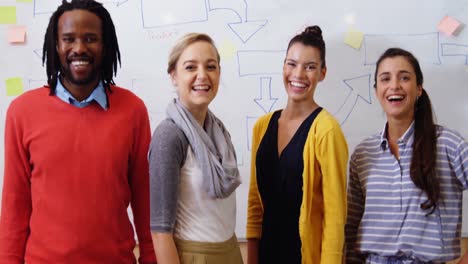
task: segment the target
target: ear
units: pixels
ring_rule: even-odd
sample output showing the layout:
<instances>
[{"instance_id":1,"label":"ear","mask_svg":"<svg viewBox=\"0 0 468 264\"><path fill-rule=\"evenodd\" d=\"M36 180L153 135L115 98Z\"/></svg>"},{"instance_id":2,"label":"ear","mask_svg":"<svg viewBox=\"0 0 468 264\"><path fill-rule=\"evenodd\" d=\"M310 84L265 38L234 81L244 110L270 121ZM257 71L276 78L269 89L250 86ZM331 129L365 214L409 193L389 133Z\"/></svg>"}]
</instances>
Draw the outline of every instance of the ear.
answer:
<instances>
[{"instance_id":1,"label":"ear","mask_svg":"<svg viewBox=\"0 0 468 264\"><path fill-rule=\"evenodd\" d=\"M419 98L422 94L423 89L422 85L418 85L418 92L417 90L418 94L418 96Z\"/></svg>"},{"instance_id":2,"label":"ear","mask_svg":"<svg viewBox=\"0 0 468 264\"><path fill-rule=\"evenodd\" d=\"M177 83L175 70L174 70L170 72L170 75L171 81L174 87L177 87Z\"/></svg>"},{"instance_id":3,"label":"ear","mask_svg":"<svg viewBox=\"0 0 468 264\"><path fill-rule=\"evenodd\" d=\"M321 69L319 81L323 81L325 78L327 71L327 67L322 67Z\"/></svg>"}]
</instances>

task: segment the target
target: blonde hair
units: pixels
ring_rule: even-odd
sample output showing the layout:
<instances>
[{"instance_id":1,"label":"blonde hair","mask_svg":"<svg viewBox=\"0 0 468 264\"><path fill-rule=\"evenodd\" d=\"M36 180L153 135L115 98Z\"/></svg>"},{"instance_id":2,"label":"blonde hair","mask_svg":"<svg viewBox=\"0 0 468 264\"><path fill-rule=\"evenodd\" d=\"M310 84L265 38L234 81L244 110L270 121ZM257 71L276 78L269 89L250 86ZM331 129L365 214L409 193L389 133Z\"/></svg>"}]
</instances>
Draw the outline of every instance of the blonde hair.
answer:
<instances>
[{"instance_id":1,"label":"blonde hair","mask_svg":"<svg viewBox=\"0 0 468 264\"><path fill-rule=\"evenodd\" d=\"M167 72L170 74L176 67L176 65L181 55L186 48L192 44L196 42L201 41L207 42L212 45L215 51L217 56L218 66L220 62L220 56L218 51L211 37L206 34L200 33L189 33L180 38L173 47L169 55Z\"/></svg>"}]
</instances>

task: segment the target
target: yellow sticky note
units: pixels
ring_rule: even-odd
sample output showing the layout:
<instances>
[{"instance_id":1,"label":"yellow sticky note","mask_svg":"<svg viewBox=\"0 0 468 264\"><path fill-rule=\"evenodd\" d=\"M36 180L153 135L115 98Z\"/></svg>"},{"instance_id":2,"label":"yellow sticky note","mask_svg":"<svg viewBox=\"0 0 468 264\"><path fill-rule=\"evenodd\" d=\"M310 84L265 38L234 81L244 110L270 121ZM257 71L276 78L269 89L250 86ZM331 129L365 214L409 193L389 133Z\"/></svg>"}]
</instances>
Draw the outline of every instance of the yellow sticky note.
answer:
<instances>
[{"instance_id":1,"label":"yellow sticky note","mask_svg":"<svg viewBox=\"0 0 468 264\"><path fill-rule=\"evenodd\" d=\"M233 43L227 40L224 40L219 47L219 52L221 57L227 59L232 59L234 56L237 50L237 49Z\"/></svg>"},{"instance_id":2,"label":"yellow sticky note","mask_svg":"<svg viewBox=\"0 0 468 264\"><path fill-rule=\"evenodd\" d=\"M454 18L449 16L445 16L439 23L437 27L439 31L447 35L448 36L452 36L455 31L457 30L461 23Z\"/></svg>"},{"instance_id":3,"label":"yellow sticky note","mask_svg":"<svg viewBox=\"0 0 468 264\"><path fill-rule=\"evenodd\" d=\"M15 24L16 22L16 6L0 6L0 24Z\"/></svg>"},{"instance_id":4,"label":"yellow sticky note","mask_svg":"<svg viewBox=\"0 0 468 264\"><path fill-rule=\"evenodd\" d=\"M364 35L362 32L355 30L350 29L346 34L345 38L344 43L354 48L355 49L360 49L363 39Z\"/></svg>"},{"instance_id":5,"label":"yellow sticky note","mask_svg":"<svg viewBox=\"0 0 468 264\"><path fill-rule=\"evenodd\" d=\"M16 0L16 2L28 3L32 3L34 1L30 0Z\"/></svg>"},{"instance_id":6,"label":"yellow sticky note","mask_svg":"<svg viewBox=\"0 0 468 264\"><path fill-rule=\"evenodd\" d=\"M8 30L8 41L11 43L21 43L25 42L26 30L26 26L11 26Z\"/></svg>"},{"instance_id":7,"label":"yellow sticky note","mask_svg":"<svg viewBox=\"0 0 468 264\"><path fill-rule=\"evenodd\" d=\"M22 78L16 77L12 78L10 78L5 80L6 88L6 92L7 96L17 96L23 93L24 91L23 81Z\"/></svg>"}]
</instances>

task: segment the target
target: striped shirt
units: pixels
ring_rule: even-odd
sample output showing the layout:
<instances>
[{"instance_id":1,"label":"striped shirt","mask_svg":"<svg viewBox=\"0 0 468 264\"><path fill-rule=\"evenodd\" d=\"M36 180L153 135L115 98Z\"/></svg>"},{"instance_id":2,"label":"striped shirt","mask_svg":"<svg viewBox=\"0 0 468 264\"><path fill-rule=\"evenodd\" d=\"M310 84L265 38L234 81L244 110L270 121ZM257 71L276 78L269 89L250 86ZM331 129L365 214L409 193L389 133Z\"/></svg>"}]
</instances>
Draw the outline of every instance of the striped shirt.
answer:
<instances>
[{"instance_id":1,"label":"striped shirt","mask_svg":"<svg viewBox=\"0 0 468 264\"><path fill-rule=\"evenodd\" d=\"M461 135L454 131L441 126L437 126L437 151L436 172L440 180L441 197L433 214L426 216L430 209L424 211L419 205L427 200L426 194L413 184L409 174L412 152L412 146L414 134L414 121L398 142L400 161L391 153L386 137L386 128L382 132L366 139L357 146L351 158L348 192L348 218L346 226L347 263L423 263L428 262L441 263L455 259L460 256L460 244L462 213L462 191L468 188L468 144Z\"/></svg>"}]
</instances>

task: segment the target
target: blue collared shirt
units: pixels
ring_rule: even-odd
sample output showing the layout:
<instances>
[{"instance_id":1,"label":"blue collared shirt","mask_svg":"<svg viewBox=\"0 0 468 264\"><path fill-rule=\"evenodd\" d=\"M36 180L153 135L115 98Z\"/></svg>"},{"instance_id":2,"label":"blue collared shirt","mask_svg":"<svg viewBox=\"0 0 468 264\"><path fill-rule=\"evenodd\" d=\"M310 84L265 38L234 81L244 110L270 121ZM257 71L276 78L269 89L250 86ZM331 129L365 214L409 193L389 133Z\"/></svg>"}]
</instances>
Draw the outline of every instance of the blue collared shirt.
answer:
<instances>
[{"instance_id":1,"label":"blue collared shirt","mask_svg":"<svg viewBox=\"0 0 468 264\"><path fill-rule=\"evenodd\" d=\"M395 263L437 263L446 262L457 258L460 254L460 242L462 203L462 191L468 188L468 142L459 134L453 130L437 125L437 135L436 146L437 150L436 173L440 182L440 196L435 210L432 214L427 215L430 210L423 210L420 205L428 199L426 194L413 183L410 174L410 169L413 150L414 132L414 121L405 133L397 142L400 156L399 160L391 153L386 136L387 132L385 128L382 132L366 139L357 146L350 160L350 168L348 192L348 218L346 228L347 252L347 263L376 263L380 264Z\"/></svg>"},{"instance_id":2,"label":"blue collared shirt","mask_svg":"<svg viewBox=\"0 0 468 264\"><path fill-rule=\"evenodd\" d=\"M107 97L102 81L99 82L97 86L89 96L89 97L82 101L79 101L73 97L73 96L63 85L59 79L57 83L56 89L56 93L57 97L64 101L64 102L69 103L77 107L82 108L86 107L94 101L96 101L104 110L108 110Z\"/></svg>"}]
</instances>

